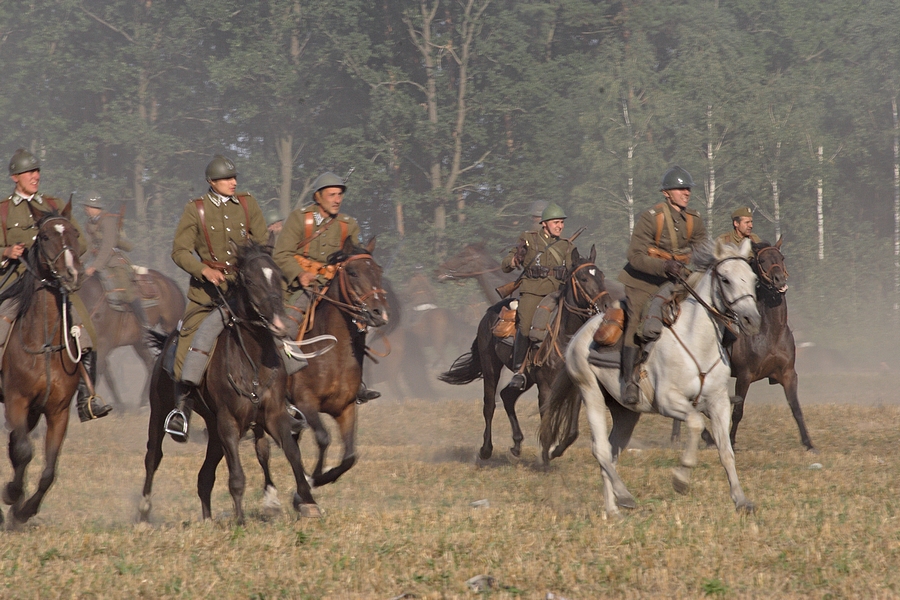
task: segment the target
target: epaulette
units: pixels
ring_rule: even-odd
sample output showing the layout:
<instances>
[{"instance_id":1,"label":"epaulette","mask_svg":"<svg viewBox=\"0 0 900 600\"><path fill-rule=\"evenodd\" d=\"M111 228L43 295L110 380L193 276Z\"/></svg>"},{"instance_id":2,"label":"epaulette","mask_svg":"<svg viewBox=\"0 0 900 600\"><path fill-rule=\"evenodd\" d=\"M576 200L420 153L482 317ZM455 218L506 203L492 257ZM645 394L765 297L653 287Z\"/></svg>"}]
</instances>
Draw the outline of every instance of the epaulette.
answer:
<instances>
[{"instance_id":1,"label":"epaulette","mask_svg":"<svg viewBox=\"0 0 900 600\"><path fill-rule=\"evenodd\" d=\"M696 217L700 218L701 217L700 212L694 209L686 208L684 210L685 213L690 214Z\"/></svg>"}]
</instances>

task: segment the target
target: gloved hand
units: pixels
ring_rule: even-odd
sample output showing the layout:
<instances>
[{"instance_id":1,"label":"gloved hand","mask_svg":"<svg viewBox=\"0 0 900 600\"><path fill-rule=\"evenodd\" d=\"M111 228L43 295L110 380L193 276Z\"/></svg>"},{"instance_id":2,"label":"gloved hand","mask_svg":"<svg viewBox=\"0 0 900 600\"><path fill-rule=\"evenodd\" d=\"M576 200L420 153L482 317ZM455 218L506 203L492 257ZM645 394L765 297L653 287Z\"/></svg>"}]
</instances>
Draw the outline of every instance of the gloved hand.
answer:
<instances>
[{"instance_id":1,"label":"gloved hand","mask_svg":"<svg viewBox=\"0 0 900 600\"><path fill-rule=\"evenodd\" d=\"M680 278L685 278L688 276L689 272L681 262L674 260L666 260L664 268L667 276L672 280L676 280Z\"/></svg>"}]
</instances>

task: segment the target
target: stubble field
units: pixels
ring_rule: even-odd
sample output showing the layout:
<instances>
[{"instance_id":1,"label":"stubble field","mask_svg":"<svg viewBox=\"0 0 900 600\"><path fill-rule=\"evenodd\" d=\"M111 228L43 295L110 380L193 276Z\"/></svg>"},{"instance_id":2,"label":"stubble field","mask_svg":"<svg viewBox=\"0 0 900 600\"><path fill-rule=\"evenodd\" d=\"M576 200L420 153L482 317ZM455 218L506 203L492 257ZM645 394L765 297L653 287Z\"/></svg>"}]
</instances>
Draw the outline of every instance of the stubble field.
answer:
<instances>
[{"instance_id":1,"label":"stubble field","mask_svg":"<svg viewBox=\"0 0 900 600\"><path fill-rule=\"evenodd\" d=\"M804 452L780 389L754 384L738 438L737 466L744 490L758 508L753 516L736 515L715 450L702 450L689 495L676 495L669 480L679 452L668 445L670 422L657 416L643 417L635 433L634 448L623 455L619 470L639 505L622 519L607 519L602 511L600 470L590 453L586 422L577 445L545 472L538 468L537 413L534 395L524 396L518 407L527 439L522 458L514 462L505 451L510 443L509 425L500 407L495 418L495 458L476 465L482 427L479 384L468 385L456 399L397 401L382 399L360 408L360 462L337 483L314 492L326 515L322 520L302 520L290 510L291 475L283 454L273 450L273 466L285 508L278 516L261 512L261 477L250 443L242 443L242 458L248 475L247 524L234 524L224 461L213 498L213 521L201 522L195 482L205 445L165 443L150 525L135 524L143 472L147 410L70 426L57 480L37 517L20 531L0 531L0 598L478 598L465 582L479 575L494 585L479 593L492 598L781 598L900 597L900 461L897 456L900 404L895 400L900 377L888 372L877 374L823 374L801 377L801 397L817 455ZM0 480L10 476L4 432ZM39 450L29 472L32 486L38 476L43 454ZM307 434L302 446L308 465L314 456Z\"/></svg>"}]
</instances>

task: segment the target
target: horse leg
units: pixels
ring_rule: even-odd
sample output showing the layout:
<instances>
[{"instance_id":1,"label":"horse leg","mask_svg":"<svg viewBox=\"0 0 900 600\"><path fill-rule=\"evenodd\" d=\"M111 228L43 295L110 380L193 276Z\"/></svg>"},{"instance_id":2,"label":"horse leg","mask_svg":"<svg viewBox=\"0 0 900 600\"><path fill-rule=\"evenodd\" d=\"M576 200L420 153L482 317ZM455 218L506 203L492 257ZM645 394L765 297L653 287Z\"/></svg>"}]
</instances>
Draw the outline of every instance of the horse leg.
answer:
<instances>
[{"instance_id":1,"label":"horse leg","mask_svg":"<svg viewBox=\"0 0 900 600\"><path fill-rule=\"evenodd\" d=\"M236 422L232 422L231 418L218 415L220 445L224 450L226 462L229 470L229 491L233 500L236 520L239 525L244 525L245 517L242 506L242 501L245 488L245 477L240 460L238 445L240 438L240 433Z\"/></svg>"},{"instance_id":2,"label":"horse leg","mask_svg":"<svg viewBox=\"0 0 900 600\"><path fill-rule=\"evenodd\" d=\"M269 466L270 452L270 445L265 433L261 427L257 425L254 429L255 444L254 445L257 459L262 469L264 477L264 491L263 504L262 508L264 512L273 514L281 511L281 505L278 497L277 490L272 479ZM291 439L290 433L286 439Z\"/></svg>"},{"instance_id":3,"label":"horse leg","mask_svg":"<svg viewBox=\"0 0 900 600\"><path fill-rule=\"evenodd\" d=\"M163 457L162 444L164 437L164 416L167 411L152 404L148 428L148 434L147 449L144 460L145 472L145 479L142 492L142 498L139 504L139 520L147 523L152 506L151 497L153 479Z\"/></svg>"},{"instance_id":4,"label":"horse leg","mask_svg":"<svg viewBox=\"0 0 900 600\"><path fill-rule=\"evenodd\" d=\"M206 456L198 474L198 495L201 502L202 516L203 520L211 518L211 495L216 479L216 469L225 454L218 428L207 423L207 429L208 435ZM229 472L231 472L231 464L229 463Z\"/></svg>"},{"instance_id":5,"label":"horse leg","mask_svg":"<svg viewBox=\"0 0 900 600\"><path fill-rule=\"evenodd\" d=\"M29 410L26 399L19 397L10 397L5 399L5 408L7 427L9 429L8 452L13 471L13 477L4 487L2 495L2 501L8 505L14 505L21 500L24 490L25 473L28 465L33 457L33 448L29 433L34 426L30 427Z\"/></svg>"},{"instance_id":6,"label":"horse leg","mask_svg":"<svg viewBox=\"0 0 900 600\"><path fill-rule=\"evenodd\" d=\"M343 445L343 452L341 461L339 465L326 471L317 477L313 477L314 485L318 487L336 481L340 476L351 468L356 462L355 446L356 424L356 403L350 403L345 408L335 419L339 427Z\"/></svg>"},{"instance_id":7,"label":"horse leg","mask_svg":"<svg viewBox=\"0 0 900 600\"><path fill-rule=\"evenodd\" d=\"M636 508L635 500L616 471L613 449L607 437L607 420L604 402L605 397L593 376L587 386L580 385L586 415L591 430L592 452L601 467L604 485L603 492L605 509L608 515L617 517L620 513L619 507L628 508Z\"/></svg>"},{"instance_id":8,"label":"horse leg","mask_svg":"<svg viewBox=\"0 0 900 600\"><path fill-rule=\"evenodd\" d=\"M43 498L55 480L55 473L60 451L64 440L69 418L69 403L60 403L59 409L46 414L47 424L47 430L45 436L45 446L44 467L39 480L37 488L32 496L20 506L14 506L11 512L15 520L19 523L24 523L35 515L38 511ZM36 424L37 418L34 418L32 422Z\"/></svg>"},{"instance_id":9,"label":"horse leg","mask_svg":"<svg viewBox=\"0 0 900 600\"><path fill-rule=\"evenodd\" d=\"M709 405L710 428L718 449L720 461L725 470L729 484L731 497L734 502L737 511L750 513L754 511L754 505L746 498L739 482L736 470L734 452L730 442L729 427L730 412L731 404L726 391L719 400L713 399ZM692 413L697 415L699 421L699 413ZM693 447L696 449L696 439Z\"/></svg>"},{"instance_id":10,"label":"horse leg","mask_svg":"<svg viewBox=\"0 0 900 600\"><path fill-rule=\"evenodd\" d=\"M703 428L703 420L701 414L695 410L690 410L685 419L685 423L688 429L688 433L686 445L681 456L680 463L673 471L673 486L676 492L682 494L686 494L690 487L691 470L697 465L698 445Z\"/></svg>"},{"instance_id":11,"label":"horse leg","mask_svg":"<svg viewBox=\"0 0 900 600\"><path fill-rule=\"evenodd\" d=\"M147 370L147 376L145 380L144 386L141 392L138 408L141 408L149 404L149 397L152 374L154 369L155 357L150 352L142 340L132 345L135 352L145 365Z\"/></svg>"},{"instance_id":12,"label":"horse leg","mask_svg":"<svg viewBox=\"0 0 900 600\"><path fill-rule=\"evenodd\" d=\"M291 427L290 422L280 414L268 420L266 428L282 449L291 467L295 477L296 489L292 504L294 508L302 517L313 518L319 518L323 516L312 495L310 485L303 468L301 452L291 433Z\"/></svg>"},{"instance_id":13,"label":"horse leg","mask_svg":"<svg viewBox=\"0 0 900 600\"><path fill-rule=\"evenodd\" d=\"M672 446L676 446L680 443L681 439L681 420L673 419L671 432L670 439L670 443Z\"/></svg>"},{"instance_id":14,"label":"horse leg","mask_svg":"<svg viewBox=\"0 0 900 600\"><path fill-rule=\"evenodd\" d=\"M730 432L730 439L732 447L734 449L738 426L743 417L745 402L749 388L751 383L748 378L737 378L735 385L735 395L742 400L732 406L732 410Z\"/></svg>"},{"instance_id":15,"label":"horse leg","mask_svg":"<svg viewBox=\"0 0 900 600\"><path fill-rule=\"evenodd\" d=\"M561 457L567 448L571 446L577 439L579 434L578 427L579 416L581 407L581 402L574 402L571 407L571 414L569 418L569 428L565 437L554 449L550 457L555 458Z\"/></svg>"},{"instance_id":16,"label":"horse leg","mask_svg":"<svg viewBox=\"0 0 900 600\"><path fill-rule=\"evenodd\" d=\"M501 390L500 395L511 426L512 431L513 445L510 449L511 454L517 458L521 455L521 445L524 438L517 416L515 408L516 403L521 394L528 390L533 384L529 383L523 391L507 388Z\"/></svg>"},{"instance_id":17,"label":"horse leg","mask_svg":"<svg viewBox=\"0 0 900 600\"><path fill-rule=\"evenodd\" d=\"M790 407L800 433L801 441L807 450L812 453L819 453L812 443L806 427L802 411L798 397L798 377L795 369L791 368L784 371L780 382L784 389L786 399ZM734 435L732 432L732 440Z\"/></svg>"},{"instance_id":18,"label":"horse leg","mask_svg":"<svg viewBox=\"0 0 900 600\"><path fill-rule=\"evenodd\" d=\"M301 411L307 418L307 422L314 435L318 451L318 455L312 476L313 480L322 476L328 447L331 441L331 437L327 429L322 421L321 416L315 409Z\"/></svg>"},{"instance_id":19,"label":"horse leg","mask_svg":"<svg viewBox=\"0 0 900 600\"><path fill-rule=\"evenodd\" d=\"M641 416L641 413L633 411L625 407L610 396L606 396L606 404L612 416L613 425L609 437L609 441L612 451L614 460L617 460L622 451L628 446L634 430Z\"/></svg>"},{"instance_id":20,"label":"horse leg","mask_svg":"<svg viewBox=\"0 0 900 600\"><path fill-rule=\"evenodd\" d=\"M492 436L492 421L496 406L497 387L502 366L500 360L496 356L494 346L490 344L484 344L480 351L482 359L483 389L483 416L485 423L485 428L483 434L483 443L478 456L482 460L489 460L493 451Z\"/></svg>"}]
</instances>

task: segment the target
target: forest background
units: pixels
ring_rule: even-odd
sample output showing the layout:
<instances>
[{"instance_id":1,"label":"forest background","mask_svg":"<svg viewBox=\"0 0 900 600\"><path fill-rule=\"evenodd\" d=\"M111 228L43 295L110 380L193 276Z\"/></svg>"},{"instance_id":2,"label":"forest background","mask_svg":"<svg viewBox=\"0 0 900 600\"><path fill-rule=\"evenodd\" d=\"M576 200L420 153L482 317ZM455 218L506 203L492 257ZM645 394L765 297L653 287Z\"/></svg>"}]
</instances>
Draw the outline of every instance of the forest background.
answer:
<instances>
[{"instance_id":1,"label":"forest background","mask_svg":"<svg viewBox=\"0 0 900 600\"><path fill-rule=\"evenodd\" d=\"M870 350L868 357L883 361L900 328L900 124L900 12L893 0L716 0L712 1L472 0L29 0L0 4L0 149L7 158L20 146L33 151L43 163L42 191L59 197L98 190L113 212L125 207L125 229L136 247L131 257L183 279L168 257L173 230L186 202L204 192L203 168L216 152L235 158L240 172L239 189L251 191L267 211L287 212L310 201L310 182L324 170L351 174L344 209L359 220L365 237L378 235L378 255L390 279L402 282L418 269L427 271L466 244L484 240L499 259L529 224L528 210L534 200L556 201L568 212L567 233L586 226L578 246L598 245L598 263L613 279L623 264L630 231L637 213L659 201L659 177L673 163L689 169L697 183L691 202L714 235L731 229L730 212L741 204L755 207L756 233L771 242L783 235L789 273L792 322L803 324L804 338ZM438 286L442 304L459 309L474 287Z\"/></svg>"}]
</instances>

